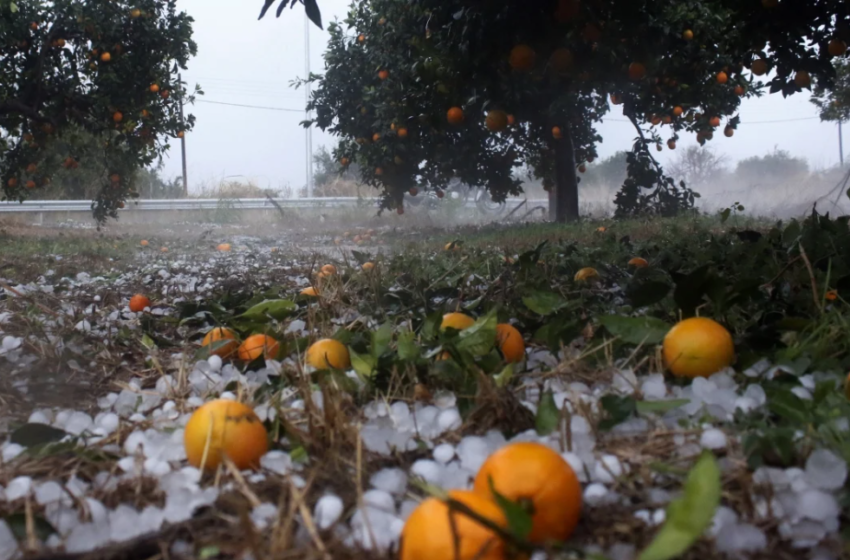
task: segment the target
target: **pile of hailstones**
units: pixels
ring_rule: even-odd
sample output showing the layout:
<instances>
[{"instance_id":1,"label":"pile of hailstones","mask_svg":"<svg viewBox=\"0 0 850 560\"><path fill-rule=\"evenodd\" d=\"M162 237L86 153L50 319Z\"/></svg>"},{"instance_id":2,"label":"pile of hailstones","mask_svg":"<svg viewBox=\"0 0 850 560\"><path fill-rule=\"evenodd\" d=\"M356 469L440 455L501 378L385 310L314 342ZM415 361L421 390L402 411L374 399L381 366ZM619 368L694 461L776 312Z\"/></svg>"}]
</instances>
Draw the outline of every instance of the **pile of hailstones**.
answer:
<instances>
[{"instance_id":1,"label":"pile of hailstones","mask_svg":"<svg viewBox=\"0 0 850 560\"><path fill-rule=\"evenodd\" d=\"M28 421L49 424L120 457L117 470L104 470L88 482L73 476L59 480L36 480L23 476L9 479L5 488L0 485L0 500L7 502L3 509L19 510L28 496L43 508L45 517L56 531L45 545L79 553L126 540L190 519L199 508L213 504L222 493L233 489L227 483L219 488L203 485L200 471L186 465L182 431L191 413L180 413L173 398L175 379L168 374L158 380L154 391L142 391L137 382L98 401L101 411L94 417L74 410L36 410ZM714 421L675 436L680 456L693 457L706 448L718 452L733 443L723 427L737 410L754 412L765 406L767 397L757 382L780 371L763 361L744 373L753 383L739 385L727 371L694 381L690 387L668 387L662 374L637 377L631 370L619 370L611 384L564 383L556 379L547 380L543 387L528 380L523 404L534 411L542 390L553 390L557 406L570 410L570 449L564 452L560 433L541 437L534 430L516 435L510 441L536 441L555 448L574 469L584 486L584 508L615 505L625 500L616 491L617 478L628 474L631 466L616 455L598 450L594 431L579 410L599 411L599 398L610 393L630 394L639 390L647 400L684 399L689 403L662 416L650 415L632 419L616 427L612 432L632 436L659 428L677 430L682 419L714 417ZM410 480L414 476L449 490L470 488L473 477L488 455L509 442L500 431L465 437L456 445L440 442L442 436L462 425L454 394L439 393L430 404L374 401L363 408L362 441L368 450L386 456L393 450L415 450L422 441L432 449L431 458L416 461L408 471L390 467L374 473L361 506L344 518L343 513L356 506L329 492L314 504L314 520L320 529L331 531L353 547L384 551L396 546L405 520L416 505ZM760 468L753 474L759 492L751 497L756 517L747 519L726 506L719 509L707 536L714 539L717 550L738 558L767 547L767 536L759 527L767 520L776 525L780 536L794 548L809 550L809 558L829 560L839 528L839 507L835 495L843 486L848 472L846 463L828 450L816 450L801 469ZM280 372L281 363L269 362L265 368L243 374L215 357L196 363L187 380L192 392L186 407L190 411L204 403L202 396L236 397L223 388L239 381L250 394ZM107 492L142 476L156 480L166 497L164 507L148 506L140 511L124 504L110 510L89 494ZM273 450L263 457L260 471L245 474L248 482L260 482L270 473L290 476L295 484L304 484L298 473L304 467L283 451ZM662 475L657 475L658 487L647 489L646 508L633 514L650 528L664 523L666 506L673 497ZM275 504L263 503L253 509L251 517L259 531L273 523L278 514ZM9 526L0 520L0 560L15 558L17 546ZM633 545L623 541L607 550L590 549L618 560L628 560L637 555ZM530 352L529 365L533 371L553 365L557 358L547 352ZM830 376L818 373L802 376L798 396L809 399L815 383ZM102 442L122 424L136 427L120 446ZM284 395L283 409L295 418L305 406L297 394ZM2 460L6 465L25 450L8 442L2 445ZM273 417L274 410L262 402L254 407L261 420ZM172 553L192 552L188 542L174 542ZM310 396L321 407L321 393ZM299 537L309 539L302 527ZM721 458L721 468L731 467Z\"/></svg>"}]
</instances>

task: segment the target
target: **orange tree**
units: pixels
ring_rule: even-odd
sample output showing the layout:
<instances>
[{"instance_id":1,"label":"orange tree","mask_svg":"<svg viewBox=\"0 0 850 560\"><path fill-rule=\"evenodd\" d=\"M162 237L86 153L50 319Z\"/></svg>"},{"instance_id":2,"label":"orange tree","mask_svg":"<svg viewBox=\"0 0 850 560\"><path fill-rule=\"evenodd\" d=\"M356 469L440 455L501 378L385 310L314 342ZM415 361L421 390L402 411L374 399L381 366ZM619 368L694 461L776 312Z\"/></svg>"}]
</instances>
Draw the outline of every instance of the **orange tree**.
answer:
<instances>
[{"instance_id":1,"label":"orange tree","mask_svg":"<svg viewBox=\"0 0 850 560\"><path fill-rule=\"evenodd\" d=\"M837 78L834 83L825 85L819 82L815 85L811 101L818 109L822 121L834 121L845 122L850 120L850 64L846 59L842 59L836 63Z\"/></svg>"},{"instance_id":2,"label":"orange tree","mask_svg":"<svg viewBox=\"0 0 850 560\"><path fill-rule=\"evenodd\" d=\"M99 186L92 208L98 222L114 216L127 197L138 196L134 188L135 170L156 161L169 148L168 139L182 135L193 126L194 118L181 119L178 102L182 97L191 102L176 74L197 50L191 38L192 19L176 9L177 0L55 0L51 2L0 2L0 161L4 198L24 200L32 190L44 188L59 168L71 172L84 165ZM97 138L96 150L87 142L83 151L73 137L81 130Z\"/></svg>"},{"instance_id":3,"label":"orange tree","mask_svg":"<svg viewBox=\"0 0 850 560\"><path fill-rule=\"evenodd\" d=\"M628 159L628 175L615 201L620 215L654 212L667 215L693 205L695 193L666 176L651 150L674 149L678 138L690 133L702 143L733 134L740 121L737 113L742 97L760 95L765 87L788 96L809 87L813 76L828 87L835 74L831 58L846 55L847 5L839 0L823 0L815 3L768 0L543 0L480 2L469 0L355 0L344 22L331 22L325 74L308 78L316 84L309 107L317 116L305 126L316 125L341 137L334 156L341 164L356 162L362 167L364 181L383 190L383 207L402 210L402 195L414 186L439 190L455 177L473 186L488 188L496 200L520 189L512 170L525 163L549 186L552 218L562 221L578 218L578 176L596 156L600 136L594 128L616 104L635 126L637 136Z\"/></svg>"}]
</instances>

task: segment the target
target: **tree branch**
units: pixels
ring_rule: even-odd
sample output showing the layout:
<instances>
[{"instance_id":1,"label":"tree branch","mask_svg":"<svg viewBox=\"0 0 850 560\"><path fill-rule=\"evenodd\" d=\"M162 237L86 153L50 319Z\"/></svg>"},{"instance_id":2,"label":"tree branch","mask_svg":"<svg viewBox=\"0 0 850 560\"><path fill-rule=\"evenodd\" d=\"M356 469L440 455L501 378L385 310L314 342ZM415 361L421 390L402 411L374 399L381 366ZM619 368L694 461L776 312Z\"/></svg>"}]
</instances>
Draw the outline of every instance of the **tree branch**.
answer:
<instances>
[{"instance_id":1,"label":"tree branch","mask_svg":"<svg viewBox=\"0 0 850 560\"><path fill-rule=\"evenodd\" d=\"M663 170L648 148L648 143L642 130L633 115L627 112L626 111L626 115L637 131L640 137L647 155L653 163L656 169L659 173L663 173Z\"/></svg>"},{"instance_id":2,"label":"tree branch","mask_svg":"<svg viewBox=\"0 0 850 560\"><path fill-rule=\"evenodd\" d=\"M15 113L23 115L31 119L39 122L48 123L55 125L53 120L40 114L37 110L17 100L7 100L0 103L0 115Z\"/></svg>"}]
</instances>

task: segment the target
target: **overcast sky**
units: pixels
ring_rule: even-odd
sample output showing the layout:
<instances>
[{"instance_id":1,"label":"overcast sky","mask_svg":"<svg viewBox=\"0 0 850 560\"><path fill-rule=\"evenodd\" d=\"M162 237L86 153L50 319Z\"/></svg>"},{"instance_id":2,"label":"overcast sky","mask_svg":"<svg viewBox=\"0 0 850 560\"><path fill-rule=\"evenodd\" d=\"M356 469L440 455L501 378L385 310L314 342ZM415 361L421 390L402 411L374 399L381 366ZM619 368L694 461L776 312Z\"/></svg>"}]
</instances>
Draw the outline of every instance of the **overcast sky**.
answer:
<instances>
[{"instance_id":1,"label":"overcast sky","mask_svg":"<svg viewBox=\"0 0 850 560\"><path fill-rule=\"evenodd\" d=\"M275 20L273 12L262 21L257 21L261 0L181 0L179 6L195 18L194 32L199 51L183 77L191 85L200 84L206 93L196 104L186 109L197 117L196 128L187 137L189 183L192 192L228 177L249 178L263 187L280 188L289 184L295 191L306 183L305 132L298 124L304 117L304 91L291 89L288 84L295 78L305 76L305 24L301 4ZM731 162L772 151L774 146L806 158L814 169L837 165L839 157L837 127L833 124L821 123L807 96L800 94L784 100L779 94L745 101L741 110L742 123L732 140L717 134L711 144ZM598 129L605 140L599 148L601 158L631 147L635 134L630 124L623 121L618 107ZM327 34L310 25L311 66L314 72L322 72ZM320 0L324 21L337 16L342 18L347 10L348 0ZM180 151L173 148L165 163L164 176L172 177L180 174ZM314 147L331 146L335 139L314 129L313 138ZM250 105L291 111L249 108L215 104L211 102ZM660 156L662 163L674 153L666 150ZM680 150L694 140L680 140Z\"/></svg>"}]
</instances>

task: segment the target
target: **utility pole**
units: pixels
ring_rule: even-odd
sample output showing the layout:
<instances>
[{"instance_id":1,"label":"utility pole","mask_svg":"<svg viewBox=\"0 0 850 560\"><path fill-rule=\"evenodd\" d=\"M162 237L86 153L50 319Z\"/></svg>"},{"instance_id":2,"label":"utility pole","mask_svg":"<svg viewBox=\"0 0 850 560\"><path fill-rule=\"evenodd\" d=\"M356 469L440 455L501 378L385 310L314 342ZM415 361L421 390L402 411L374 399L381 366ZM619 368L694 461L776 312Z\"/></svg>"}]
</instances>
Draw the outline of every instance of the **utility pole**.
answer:
<instances>
[{"instance_id":1,"label":"utility pole","mask_svg":"<svg viewBox=\"0 0 850 560\"><path fill-rule=\"evenodd\" d=\"M186 148L185 126L183 102L183 94L182 75L178 73L179 94L178 99L180 115L181 131L182 170L183 186L183 193L184 199L188 197L187 161Z\"/></svg>"},{"instance_id":2,"label":"utility pole","mask_svg":"<svg viewBox=\"0 0 850 560\"><path fill-rule=\"evenodd\" d=\"M312 127L305 128L306 152L306 187L307 197L313 197L313 158L312 135ZM305 28L305 64L306 78L309 80L311 70L310 57L310 31L311 23L305 12L304 18ZM305 84L305 106L306 120L310 120L311 115L309 110L306 109L306 105L309 104L311 95L311 87L309 82Z\"/></svg>"},{"instance_id":3,"label":"utility pole","mask_svg":"<svg viewBox=\"0 0 850 560\"><path fill-rule=\"evenodd\" d=\"M839 118L838 122L839 142L840 160L840 164L843 168L844 164L843 143L843 132L842 130L843 120Z\"/></svg>"}]
</instances>

